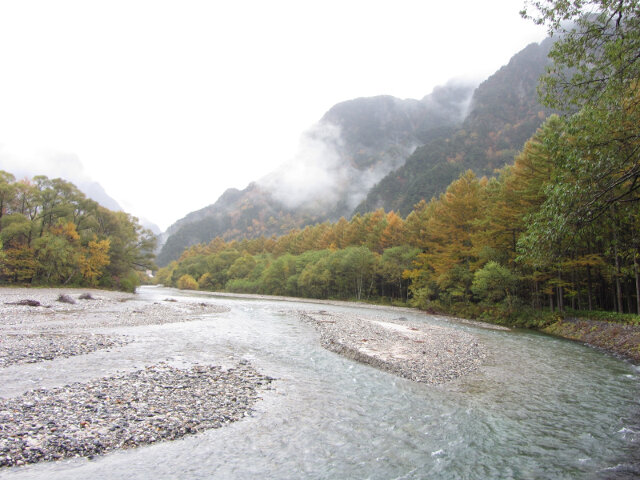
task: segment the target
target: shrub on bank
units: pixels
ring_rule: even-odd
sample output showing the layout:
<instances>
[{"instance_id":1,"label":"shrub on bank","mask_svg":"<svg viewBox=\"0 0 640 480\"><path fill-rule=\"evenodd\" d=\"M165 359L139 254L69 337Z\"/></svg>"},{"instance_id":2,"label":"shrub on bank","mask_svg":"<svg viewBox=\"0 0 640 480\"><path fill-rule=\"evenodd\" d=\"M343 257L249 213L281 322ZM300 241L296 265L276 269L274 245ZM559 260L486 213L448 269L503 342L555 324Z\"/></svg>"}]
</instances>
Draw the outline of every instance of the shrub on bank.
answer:
<instances>
[{"instance_id":1,"label":"shrub on bank","mask_svg":"<svg viewBox=\"0 0 640 480\"><path fill-rule=\"evenodd\" d=\"M178 279L177 284L177 288L185 290L198 290L198 283L192 276L188 274L184 274Z\"/></svg>"}]
</instances>

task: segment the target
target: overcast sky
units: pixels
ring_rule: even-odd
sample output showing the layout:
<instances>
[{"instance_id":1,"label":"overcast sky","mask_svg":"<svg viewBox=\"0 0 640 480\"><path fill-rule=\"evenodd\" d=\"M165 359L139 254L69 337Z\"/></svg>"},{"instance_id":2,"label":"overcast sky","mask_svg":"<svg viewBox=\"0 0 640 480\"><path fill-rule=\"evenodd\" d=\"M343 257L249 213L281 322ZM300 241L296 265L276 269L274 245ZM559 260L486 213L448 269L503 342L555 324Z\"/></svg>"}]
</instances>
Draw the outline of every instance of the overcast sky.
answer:
<instances>
[{"instance_id":1,"label":"overcast sky","mask_svg":"<svg viewBox=\"0 0 640 480\"><path fill-rule=\"evenodd\" d=\"M128 211L158 224L163 229L189 212L213 203L227 187L243 188L294 155L300 135L336 103L356 97L390 94L402 98L421 98L451 78L484 79L530 42L543 40L545 31L520 18L521 0L427 0L213 1L124 1L0 0L0 170L28 165L44 175L93 179L98 182Z\"/></svg>"}]
</instances>

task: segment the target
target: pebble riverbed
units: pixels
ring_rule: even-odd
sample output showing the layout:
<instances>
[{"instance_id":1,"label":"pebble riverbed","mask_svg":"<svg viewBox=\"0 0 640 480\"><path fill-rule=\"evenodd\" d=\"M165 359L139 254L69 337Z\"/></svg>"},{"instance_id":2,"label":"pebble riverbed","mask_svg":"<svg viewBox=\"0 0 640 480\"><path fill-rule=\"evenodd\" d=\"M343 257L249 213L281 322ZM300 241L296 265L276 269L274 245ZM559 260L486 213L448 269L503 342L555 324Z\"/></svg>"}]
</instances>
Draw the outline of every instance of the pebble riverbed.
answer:
<instances>
[{"instance_id":1,"label":"pebble riverbed","mask_svg":"<svg viewBox=\"0 0 640 480\"><path fill-rule=\"evenodd\" d=\"M92 457L115 449L130 448L165 440L172 440L207 429L218 428L240 419L249 414L258 397L258 390L268 385L273 379L259 374L250 364L241 362L237 367L224 370L215 366L195 366L189 369L179 369L160 364L126 374L97 379L88 383L75 383L58 388L32 390L17 398L0 401L0 466L12 466L77 456Z\"/></svg>"},{"instance_id":2,"label":"pebble riverbed","mask_svg":"<svg viewBox=\"0 0 640 480\"><path fill-rule=\"evenodd\" d=\"M473 335L459 330L409 321L402 317L392 321L376 317L374 312L361 316L333 313L322 311L299 312L299 318L310 323L319 331L322 346L329 350L411 380L431 384L441 384L477 370L486 356L486 350Z\"/></svg>"},{"instance_id":3,"label":"pebble riverbed","mask_svg":"<svg viewBox=\"0 0 640 480\"><path fill-rule=\"evenodd\" d=\"M177 368L164 363L153 364L134 371L48 389L36 388L12 398L0 398L0 468L80 456L90 457L114 450L176 439L208 429L221 427L249 415L262 390L274 380L259 373L245 360L229 368L210 365L194 365L189 368ZM61 289L15 289L1 288L0 295L0 368L86 354L97 350L117 348L136 340L128 335L103 334L96 331L105 328L163 324L193 320L204 314L225 313L229 308L205 302L179 302L170 298L156 303L142 302L135 295L112 291Z\"/></svg>"}]
</instances>

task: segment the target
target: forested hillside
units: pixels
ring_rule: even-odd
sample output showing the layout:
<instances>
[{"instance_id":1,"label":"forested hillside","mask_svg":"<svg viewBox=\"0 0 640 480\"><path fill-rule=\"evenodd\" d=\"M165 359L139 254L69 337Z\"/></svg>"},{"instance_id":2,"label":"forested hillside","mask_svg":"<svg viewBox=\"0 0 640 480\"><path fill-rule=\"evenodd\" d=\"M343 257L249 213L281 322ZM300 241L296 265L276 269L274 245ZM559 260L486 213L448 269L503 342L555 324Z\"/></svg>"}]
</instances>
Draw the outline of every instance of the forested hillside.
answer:
<instances>
[{"instance_id":1,"label":"forested hillside","mask_svg":"<svg viewBox=\"0 0 640 480\"><path fill-rule=\"evenodd\" d=\"M153 233L141 227L136 219L125 212L108 210L86 196L74 185L62 179L50 179L45 176L36 176L31 180L16 180L12 174L0 170L0 282L19 285L55 285L96 286L133 291L140 282L137 272L154 268L153 255L155 240Z\"/></svg>"},{"instance_id":2,"label":"forested hillside","mask_svg":"<svg viewBox=\"0 0 640 480\"><path fill-rule=\"evenodd\" d=\"M636 275L636 257L623 252L637 252L637 206L616 209L616 216L603 218L576 236L567 236L566 244L552 248L544 242L545 254L540 256L540 247L529 244L544 241L533 219L541 215L549 199L546 192L558 174L557 160L549 146L567 126L567 121L553 115L527 143L513 164L502 168L495 179L478 178L470 169L451 183L444 193L428 202L420 201L406 218L381 209L334 223L327 222L292 231L278 238L265 237L228 241L218 238L206 245L196 245L185 251L178 262L173 262L158 273L158 282L185 288L321 298L410 300L413 305L426 309L456 312L475 317L483 312L493 318L505 318L527 309L604 309L637 312ZM611 295L619 289L622 296Z\"/></svg>"},{"instance_id":3,"label":"forested hillside","mask_svg":"<svg viewBox=\"0 0 640 480\"><path fill-rule=\"evenodd\" d=\"M243 190L229 189L214 204L191 213L168 228L166 241L158 256L158 264L163 265L178 257L185 248L196 243L207 242L217 236L229 239L267 235L281 235L291 229L326 220L336 220L342 216L350 216L357 204L362 201L372 186L390 172L402 165L415 147L433 138L449 134L463 119L473 90L473 86L453 83L436 89L421 100L403 100L388 96L355 99L338 104L329 110L318 123L303 135L298 154L266 177L251 184Z\"/></svg>"},{"instance_id":4,"label":"forested hillside","mask_svg":"<svg viewBox=\"0 0 640 480\"><path fill-rule=\"evenodd\" d=\"M365 214L295 230L279 238L261 237L253 240L227 241L221 238L186 249L179 260L160 270L158 280L181 287L329 298L407 300L421 308L508 321L513 324L544 325L552 311L608 309L621 313L640 314L640 57L640 8L634 1L623 1L611 6L593 2L601 8L600 13L584 17L579 6L558 2L553 9L535 4L539 23L549 22L551 31L560 30L563 34L549 53L553 61L541 84L545 108L567 113L549 117L508 165L501 167L492 178L478 176L471 168L458 174L453 167L474 167L487 173L512 154L516 141L543 118L546 112L527 99L530 92L502 70L490 81L510 84L517 97L494 109L488 84L479 89L474 110L456 136L430 143L439 146L443 155L461 155L461 160L443 163L444 173L458 176L441 195L418 201L405 217L380 209ZM534 47L522 53L540 57ZM574 20L568 30L563 30L566 19ZM463 151L454 148L458 145L474 147Z\"/></svg>"},{"instance_id":5,"label":"forested hillside","mask_svg":"<svg viewBox=\"0 0 640 480\"><path fill-rule=\"evenodd\" d=\"M164 265L176 258L189 246L208 241L212 238L218 236L228 239L247 237L251 238L262 235L282 235L291 229L320 221L324 218L312 211L303 211L288 208L273 198L272 194L255 183L252 183L243 190L229 189L214 204L192 213L172 226L168 231L169 235L157 257L157 264Z\"/></svg>"},{"instance_id":6,"label":"forested hillside","mask_svg":"<svg viewBox=\"0 0 640 480\"><path fill-rule=\"evenodd\" d=\"M548 54L552 44L551 38L539 44L531 44L512 58L509 63L481 84L473 93L470 111L460 128L450 134L438 137L417 148L404 165L387 176L371 189L365 200L358 206L357 211L363 213L379 208L398 211L404 215L408 214L416 203L423 199L428 200L433 196L442 193L448 184L464 171L470 169L480 175L492 175L494 170L512 162L514 156L550 113L550 109L544 107L539 103L536 88L538 80L549 63Z\"/></svg>"},{"instance_id":7,"label":"forested hillside","mask_svg":"<svg viewBox=\"0 0 640 480\"><path fill-rule=\"evenodd\" d=\"M509 162L549 113L537 101L536 83L548 62L547 54L552 41L548 40L539 45L532 44L513 57L510 62L476 89L468 85L452 83L436 89L421 100L402 100L388 96L361 98L340 103L329 110L318 123L304 135L298 155L271 174L240 191L231 188L214 204L188 215L169 228L166 241L158 256L158 264L163 265L178 257L184 248L197 243L206 242L217 236L227 239L251 238L260 235L280 235L292 228L327 220L335 221L342 216L349 218L356 212L365 213L381 207L407 214L416 202L442 192L451 181L469 167L479 174L487 174Z\"/></svg>"}]
</instances>

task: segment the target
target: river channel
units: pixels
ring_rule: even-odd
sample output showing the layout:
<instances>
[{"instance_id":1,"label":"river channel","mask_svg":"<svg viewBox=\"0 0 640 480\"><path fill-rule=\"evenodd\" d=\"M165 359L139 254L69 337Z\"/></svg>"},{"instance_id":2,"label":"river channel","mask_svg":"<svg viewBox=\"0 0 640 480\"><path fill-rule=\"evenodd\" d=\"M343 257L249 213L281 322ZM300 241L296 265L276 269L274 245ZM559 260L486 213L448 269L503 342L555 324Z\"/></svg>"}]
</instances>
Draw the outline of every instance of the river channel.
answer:
<instances>
[{"instance_id":1,"label":"river channel","mask_svg":"<svg viewBox=\"0 0 640 480\"><path fill-rule=\"evenodd\" d=\"M31 479L212 479L640 479L640 369L626 362L580 344L526 331L502 331L414 311L375 307L376 315L431 323L471 332L486 347L488 355L479 371L440 386L416 383L342 357L321 347L316 330L296 317L296 310L356 313L370 307L228 297L145 286L137 294L145 301L153 302L172 297L181 301L196 298L231 308L227 313L203 316L189 322L107 330L134 337L133 342L113 350L13 368L16 379L5 383L2 392L15 395L37 380L43 386L63 385L70 381L82 381L163 361L179 366L206 364L230 366L242 359L248 360L262 373L278 379L263 393L251 416L223 428L211 430L177 440L113 453L89 460L81 458L8 469L0 472L0 478Z\"/></svg>"}]
</instances>

